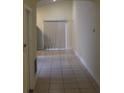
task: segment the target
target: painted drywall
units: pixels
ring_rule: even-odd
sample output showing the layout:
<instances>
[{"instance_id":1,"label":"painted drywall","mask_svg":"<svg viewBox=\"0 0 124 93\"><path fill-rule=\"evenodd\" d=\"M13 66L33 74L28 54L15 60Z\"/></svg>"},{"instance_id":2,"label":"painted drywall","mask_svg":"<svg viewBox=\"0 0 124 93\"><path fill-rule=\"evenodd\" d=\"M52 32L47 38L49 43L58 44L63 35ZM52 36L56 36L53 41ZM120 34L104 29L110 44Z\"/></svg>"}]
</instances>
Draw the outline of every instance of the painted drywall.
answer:
<instances>
[{"instance_id":1,"label":"painted drywall","mask_svg":"<svg viewBox=\"0 0 124 93\"><path fill-rule=\"evenodd\" d=\"M39 4L38 3L37 12L37 26L41 29L39 30L43 31L43 21L46 20L67 20L67 25L68 37L67 39L68 45L67 44L68 48L71 48L71 41L72 43L71 39L72 41L71 37L72 33L71 35L72 29L72 1L68 0L63 1L59 2L46 5L42 6ZM39 47L44 44L42 44L43 43L39 44L40 46L38 46L39 49ZM40 39L40 40L37 41L40 41L41 40L41 43L42 41L40 38L39 36L38 39Z\"/></svg>"},{"instance_id":2,"label":"painted drywall","mask_svg":"<svg viewBox=\"0 0 124 93\"><path fill-rule=\"evenodd\" d=\"M89 1L74 0L73 3L73 28L74 26L73 35L73 48L80 56L84 62L83 62L86 67L94 78L99 85L100 83L100 32L99 25L100 27L99 18L99 4L98 2L87 0Z\"/></svg>"},{"instance_id":3,"label":"painted drywall","mask_svg":"<svg viewBox=\"0 0 124 93\"><path fill-rule=\"evenodd\" d=\"M41 30L40 30L38 26L37 27L37 39L38 37L37 42L37 49L39 50L43 49L43 44L42 46L43 42L42 40L43 40L42 34L43 35Z\"/></svg>"},{"instance_id":4,"label":"painted drywall","mask_svg":"<svg viewBox=\"0 0 124 93\"><path fill-rule=\"evenodd\" d=\"M38 0L23 0L24 4L29 5L27 6L31 7L35 6Z\"/></svg>"}]
</instances>

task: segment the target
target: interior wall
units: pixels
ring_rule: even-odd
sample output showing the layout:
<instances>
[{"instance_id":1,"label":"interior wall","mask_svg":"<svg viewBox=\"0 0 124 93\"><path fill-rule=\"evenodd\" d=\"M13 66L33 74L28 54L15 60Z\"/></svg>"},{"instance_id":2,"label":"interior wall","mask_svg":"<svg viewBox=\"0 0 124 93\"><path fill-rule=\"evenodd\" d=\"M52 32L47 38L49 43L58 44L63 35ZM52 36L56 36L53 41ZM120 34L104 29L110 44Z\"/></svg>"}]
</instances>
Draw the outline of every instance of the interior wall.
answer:
<instances>
[{"instance_id":1,"label":"interior wall","mask_svg":"<svg viewBox=\"0 0 124 93\"><path fill-rule=\"evenodd\" d=\"M83 63L94 78L99 85L100 83L100 24L99 20L100 22L99 1L93 1L87 0L89 1L83 0L85 1L78 0L74 0L73 5L73 20L74 18L73 27L74 27L73 34L73 48L79 55L84 62Z\"/></svg>"},{"instance_id":2,"label":"interior wall","mask_svg":"<svg viewBox=\"0 0 124 93\"><path fill-rule=\"evenodd\" d=\"M31 7L35 6L38 0L23 0L23 3L29 6L30 7Z\"/></svg>"},{"instance_id":3,"label":"interior wall","mask_svg":"<svg viewBox=\"0 0 124 93\"><path fill-rule=\"evenodd\" d=\"M43 42L42 39L43 39L42 35L43 35L41 30L40 30L38 26L37 27L37 50L43 49L43 44L42 46Z\"/></svg>"},{"instance_id":4,"label":"interior wall","mask_svg":"<svg viewBox=\"0 0 124 93\"><path fill-rule=\"evenodd\" d=\"M72 32L72 1L68 0L64 0L66 1L57 2L50 4L42 6L41 7L39 3L37 9L37 25L42 32L43 30L43 21L46 20L67 20L67 28L68 34L67 38L68 36L67 40L68 44L67 47L70 48L71 48L72 44L71 46L72 42L71 44L72 40L71 42L72 38L71 40ZM41 48L42 50L43 46L41 47L42 44L41 43L39 47L38 45L38 49L40 46ZM37 38L41 40L37 40L42 42L41 38L39 37Z\"/></svg>"}]
</instances>

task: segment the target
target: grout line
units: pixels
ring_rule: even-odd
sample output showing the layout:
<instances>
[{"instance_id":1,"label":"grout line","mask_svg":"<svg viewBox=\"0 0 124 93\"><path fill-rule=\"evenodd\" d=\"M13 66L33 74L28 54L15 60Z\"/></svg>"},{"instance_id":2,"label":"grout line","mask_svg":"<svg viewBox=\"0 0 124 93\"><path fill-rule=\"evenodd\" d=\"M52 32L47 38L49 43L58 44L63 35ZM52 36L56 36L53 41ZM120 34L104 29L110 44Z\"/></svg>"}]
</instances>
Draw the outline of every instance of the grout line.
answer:
<instances>
[{"instance_id":1,"label":"grout line","mask_svg":"<svg viewBox=\"0 0 124 93\"><path fill-rule=\"evenodd\" d=\"M82 64L82 62L80 61L82 61L78 54L76 53L78 52L74 52L74 53L77 58L78 60L79 58L79 61L84 68L89 81L90 81L91 85L94 89L96 89L97 92L97 89L100 89L96 87L100 87L99 86L95 86L94 83L97 85L96 82L88 70L85 66L86 65Z\"/></svg>"},{"instance_id":2,"label":"grout line","mask_svg":"<svg viewBox=\"0 0 124 93\"><path fill-rule=\"evenodd\" d=\"M51 68L49 75L49 82L48 93L50 93L51 80L52 76L51 78L52 74L52 63L51 61L50 63L50 58L52 57L49 58L50 66L50 70ZM49 55L50 57L50 54ZM51 60L52 61L52 58Z\"/></svg>"},{"instance_id":3,"label":"grout line","mask_svg":"<svg viewBox=\"0 0 124 93\"><path fill-rule=\"evenodd\" d=\"M65 93L64 82L63 74L63 70L62 65L63 67L62 63L63 61L61 59L61 52L60 54L60 62L61 66L60 64L61 68L62 80L63 87L64 93ZM64 58L64 57L63 56L63 58Z\"/></svg>"},{"instance_id":4,"label":"grout line","mask_svg":"<svg viewBox=\"0 0 124 93\"><path fill-rule=\"evenodd\" d=\"M76 75L73 69L72 64L71 66L72 70L76 79L76 81L78 88L79 92L81 93L81 92L78 82Z\"/></svg>"},{"instance_id":5,"label":"grout line","mask_svg":"<svg viewBox=\"0 0 124 93\"><path fill-rule=\"evenodd\" d=\"M93 79L97 85L98 87L99 85L96 80L94 76L91 72L90 69L89 70L84 60L79 54L78 52L74 50L74 53L75 55L80 61L85 68L86 70L90 75Z\"/></svg>"}]
</instances>

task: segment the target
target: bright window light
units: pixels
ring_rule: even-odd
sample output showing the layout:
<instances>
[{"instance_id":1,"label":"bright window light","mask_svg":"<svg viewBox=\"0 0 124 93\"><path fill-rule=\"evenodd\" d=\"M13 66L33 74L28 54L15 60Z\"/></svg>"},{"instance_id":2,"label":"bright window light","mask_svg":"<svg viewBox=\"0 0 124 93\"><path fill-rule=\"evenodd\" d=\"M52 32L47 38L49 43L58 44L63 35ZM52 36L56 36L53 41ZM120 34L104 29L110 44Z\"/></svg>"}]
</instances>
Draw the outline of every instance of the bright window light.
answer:
<instances>
[{"instance_id":1,"label":"bright window light","mask_svg":"<svg viewBox=\"0 0 124 93\"><path fill-rule=\"evenodd\" d=\"M53 2L56 2L56 0L53 0Z\"/></svg>"}]
</instances>

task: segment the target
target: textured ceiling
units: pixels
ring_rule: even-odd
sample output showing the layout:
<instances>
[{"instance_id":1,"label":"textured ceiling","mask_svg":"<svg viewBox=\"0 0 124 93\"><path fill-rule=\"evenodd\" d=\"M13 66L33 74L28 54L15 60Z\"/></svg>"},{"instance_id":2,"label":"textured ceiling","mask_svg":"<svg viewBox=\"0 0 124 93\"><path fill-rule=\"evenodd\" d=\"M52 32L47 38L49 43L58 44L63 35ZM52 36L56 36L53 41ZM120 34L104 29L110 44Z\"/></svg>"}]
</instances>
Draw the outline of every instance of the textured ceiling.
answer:
<instances>
[{"instance_id":1,"label":"textured ceiling","mask_svg":"<svg viewBox=\"0 0 124 93\"><path fill-rule=\"evenodd\" d=\"M54 3L53 0L38 0L38 5L44 5ZM63 1L68 1L66 0L56 0L56 2Z\"/></svg>"}]
</instances>

